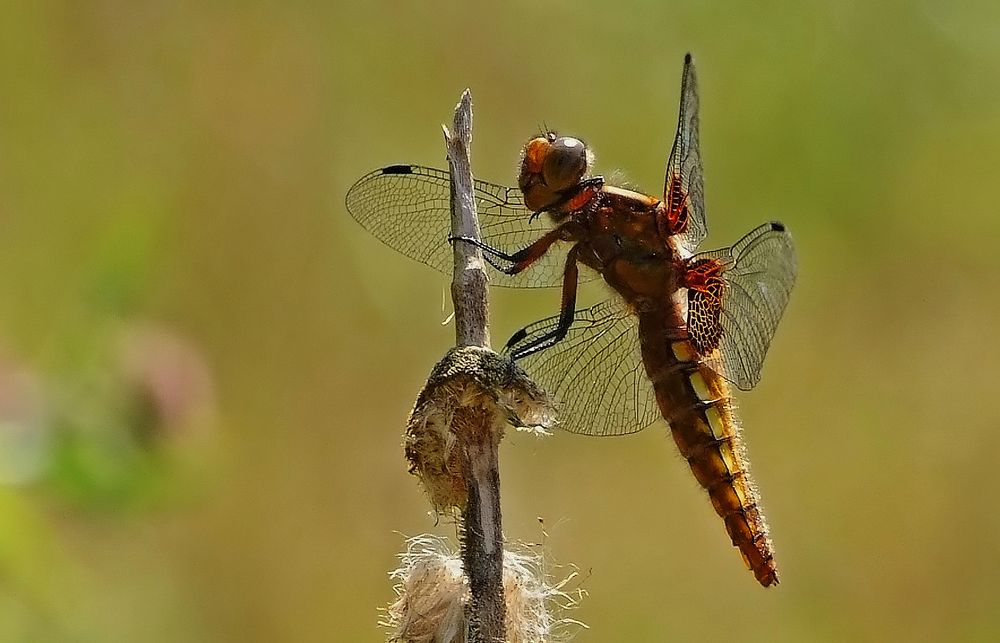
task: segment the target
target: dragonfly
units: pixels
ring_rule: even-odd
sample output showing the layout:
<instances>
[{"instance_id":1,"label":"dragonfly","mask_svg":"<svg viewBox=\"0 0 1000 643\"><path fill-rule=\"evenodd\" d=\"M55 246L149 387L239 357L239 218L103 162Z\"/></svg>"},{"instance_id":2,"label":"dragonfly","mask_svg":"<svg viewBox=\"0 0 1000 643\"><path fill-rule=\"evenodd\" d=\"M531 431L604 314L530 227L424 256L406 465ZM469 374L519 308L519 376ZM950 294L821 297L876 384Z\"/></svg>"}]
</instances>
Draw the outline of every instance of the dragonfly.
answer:
<instances>
[{"instance_id":1,"label":"dragonfly","mask_svg":"<svg viewBox=\"0 0 1000 643\"><path fill-rule=\"evenodd\" d=\"M453 267L449 241L479 245L491 269L491 282L504 287L562 287L559 313L531 324L514 333L504 350L556 399L561 428L580 435L611 436L633 433L665 420L679 450L724 523L728 535L759 583L766 587L779 583L774 553L733 398L733 389L750 390L758 383L764 359L789 300L798 269L793 240L785 224L773 220L754 229L729 248L698 252L707 231L703 173L699 144L699 100L694 62L688 53L683 66L678 125L667 163L663 196L657 197L607 184L601 176L590 176L594 156L582 140L548 131L523 145L517 188L475 180L482 239L449 238L449 172L419 165L401 164L380 168L359 179L346 195L346 208L362 226L393 249L449 275ZM590 307L576 309L578 283L601 277L614 295Z\"/></svg>"}]
</instances>

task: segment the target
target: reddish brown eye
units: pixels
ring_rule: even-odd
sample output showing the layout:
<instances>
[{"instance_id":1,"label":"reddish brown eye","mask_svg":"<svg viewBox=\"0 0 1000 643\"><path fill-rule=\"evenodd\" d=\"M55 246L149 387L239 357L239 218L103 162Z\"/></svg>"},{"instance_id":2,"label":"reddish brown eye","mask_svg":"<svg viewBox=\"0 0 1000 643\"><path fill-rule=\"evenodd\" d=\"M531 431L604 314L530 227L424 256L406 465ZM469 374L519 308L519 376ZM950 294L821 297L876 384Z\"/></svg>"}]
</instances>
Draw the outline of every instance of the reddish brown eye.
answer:
<instances>
[{"instance_id":1,"label":"reddish brown eye","mask_svg":"<svg viewBox=\"0 0 1000 643\"><path fill-rule=\"evenodd\" d=\"M543 174L547 187L554 191L558 192L576 185L583 177L588 169L588 153L586 145L578 139L570 137L561 137L553 141L543 163Z\"/></svg>"}]
</instances>

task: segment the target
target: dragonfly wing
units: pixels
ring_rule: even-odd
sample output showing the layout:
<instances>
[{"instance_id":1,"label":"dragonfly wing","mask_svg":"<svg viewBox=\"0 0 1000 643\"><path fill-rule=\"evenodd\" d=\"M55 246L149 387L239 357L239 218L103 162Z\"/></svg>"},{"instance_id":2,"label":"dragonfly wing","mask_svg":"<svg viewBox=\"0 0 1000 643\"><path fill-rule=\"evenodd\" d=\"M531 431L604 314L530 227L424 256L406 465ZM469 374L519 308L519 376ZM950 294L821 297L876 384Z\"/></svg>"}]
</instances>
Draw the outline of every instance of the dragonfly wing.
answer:
<instances>
[{"instance_id":1,"label":"dragonfly wing","mask_svg":"<svg viewBox=\"0 0 1000 643\"><path fill-rule=\"evenodd\" d=\"M692 342L711 367L742 390L749 390L758 383L764 358L787 303L796 278L797 260L791 235L782 223L772 222L754 229L731 248L703 253L694 256L688 264L693 267L717 267L722 280L718 289L688 290L688 331Z\"/></svg>"},{"instance_id":2,"label":"dragonfly wing","mask_svg":"<svg viewBox=\"0 0 1000 643\"><path fill-rule=\"evenodd\" d=\"M537 383L556 399L558 424L563 429L574 433L603 436L623 435L636 432L650 425L660 417L652 385L647 376L641 360L637 320L622 304L614 300L608 300L589 308L576 311L574 322L563 340L551 347L522 359L519 363ZM531 324L514 335L505 350L511 351L552 330L558 325L559 316L554 316Z\"/></svg>"},{"instance_id":3,"label":"dragonfly wing","mask_svg":"<svg viewBox=\"0 0 1000 643\"><path fill-rule=\"evenodd\" d=\"M418 165L392 165L371 172L360 179L351 187L346 196L346 208L361 225L388 246L409 257L450 275L453 269L453 252L447 240L450 233L450 179L447 171ZM489 245L509 253L521 250L553 227L546 216L535 216L525 207L520 189L475 180L474 185L482 239ZM490 268L491 283L507 287L544 287L560 285L569 243L560 242L528 270L513 277Z\"/></svg>"},{"instance_id":4,"label":"dragonfly wing","mask_svg":"<svg viewBox=\"0 0 1000 643\"><path fill-rule=\"evenodd\" d=\"M699 101L696 76L692 56L687 54L682 78L678 125L667 166L664 193L664 202L667 207L671 231L680 236L682 246L692 253L707 234L707 227L704 200L704 186L699 144Z\"/></svg>"}]
</instances>

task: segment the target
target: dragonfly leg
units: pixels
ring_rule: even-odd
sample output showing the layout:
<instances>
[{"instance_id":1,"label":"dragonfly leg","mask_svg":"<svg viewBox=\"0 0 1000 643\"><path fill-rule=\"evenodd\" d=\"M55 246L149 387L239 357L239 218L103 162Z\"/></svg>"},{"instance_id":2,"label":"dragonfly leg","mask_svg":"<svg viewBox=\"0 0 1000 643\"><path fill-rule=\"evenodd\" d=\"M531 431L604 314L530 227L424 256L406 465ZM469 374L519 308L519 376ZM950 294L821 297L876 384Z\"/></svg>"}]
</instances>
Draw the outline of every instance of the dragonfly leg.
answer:
<instances>
[{"instance_id":1,"label":"dragonfly leg","mask_svg":"<svg viewBox=\"0 0 1000 643\"><path fill-rule=\"evenodd\" d=\"M459 241L469 243L481 249L488 255L502 259L511 262L515 261L514 256L487 244L480 240L472 237L460 236L449 236L448 241L452 243Z\"/></svg>"},{"instance_id":2,"label":"dragonfly leg","mask_svg":"<svg viewBox=\"0 0 1000 643\"><path fill-rule=\"evenodd\" d=\"M472 237L458 236L449 236L448 241L452 243L459 241L469 243L483 250L484 259L496 270L507 274L513 274L508 272L511 266L506 266L497 261L497 257L508 262L515 262L514 255L510 255L479 240Z\"/></svg>"},{"instance_id":3,"label":"dragonfly leg","mask_svg":"<svg viewBox=\"0 0 1000 643\"><path fill-rule=\"evenodd\" d=\"M578 277L578 267L576 261L578 250L575 245L568 253L566 267L564 273L561 309L557 326L551 331L541 335L510 351L511 359L518 360L550 347L564 339L575 318ZM514 334L508 341L506 349L509 349L527 336L523 328Z\"/></svg>"},{"instance_id":4,"label":"dragonfly leg","mask_svg":"<svg viewBox=\"0 0 1000 643\"><path fill-rule=\"evenodd\" d=\"M487 262L499 271L509 275L515 275L523 271L543 256L555 242L561 239L561 230L557 228L546 233L530 245L512 254L508 254L481 241L470 237L456 236L449 237L450 242L460 241L470 243L484 251ZM507 266L503 266L496 262L495 257L511 263Z\"/></svg>"}]
</instances>

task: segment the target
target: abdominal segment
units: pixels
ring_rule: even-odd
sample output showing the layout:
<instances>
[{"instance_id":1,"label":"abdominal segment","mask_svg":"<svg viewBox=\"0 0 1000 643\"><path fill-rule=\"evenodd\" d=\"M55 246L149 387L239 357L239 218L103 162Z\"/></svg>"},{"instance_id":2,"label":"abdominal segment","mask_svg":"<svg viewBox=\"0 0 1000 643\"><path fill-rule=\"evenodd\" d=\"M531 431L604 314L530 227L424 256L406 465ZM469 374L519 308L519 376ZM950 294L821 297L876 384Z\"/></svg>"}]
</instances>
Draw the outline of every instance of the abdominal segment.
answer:
<instances>
[{"instance_id":1,"label":"abdominal segment","mask_svg":"<svg viewBox=\"0 0 1000 643\"><path fill-rule=\"evenodd\" d=\"M687 461L696 479L708 492L714 508L723 521L734 545L739 548L745 562L762 585L769 586L778 582L767 525L759 505L759 495L749 472L749 465L738 421L730 398L728 385L720 376L700 362L692 344L685 339L671 341L665 338L663 332L642 331L656 324L662 329L666 320L656 313L640 314L640 333L642 337L643 359L648 373L653 382L658 406L670 426L673 437L681 454Z\"/></svg>"}]
</instances>

